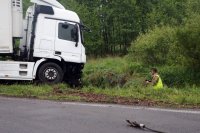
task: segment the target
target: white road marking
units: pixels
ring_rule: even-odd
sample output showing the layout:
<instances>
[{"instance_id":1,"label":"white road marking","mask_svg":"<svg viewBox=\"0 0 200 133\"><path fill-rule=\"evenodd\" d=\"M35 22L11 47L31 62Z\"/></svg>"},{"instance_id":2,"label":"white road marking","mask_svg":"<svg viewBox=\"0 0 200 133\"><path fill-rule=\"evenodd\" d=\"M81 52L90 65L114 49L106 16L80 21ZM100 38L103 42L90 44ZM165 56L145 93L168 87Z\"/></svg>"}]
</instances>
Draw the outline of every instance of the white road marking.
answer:
<instances>
[{"instance_id":1,"label":"white road marking","mask_svg":"<svg viewBox=\"0 0 200 133\"><path fill-rule=\"evenodd\" d=\"M167 109L155 108L144 108L147 110L157 111L166 112L179 113L193 114L200 114L200 111L190 110L177 110L173 109L175 110L171 109Z\"/></svg>"},{"instance_id":2,"label":"white road marking","mask_svg":"<svg viewBox=\"0 0 200 133\"><path fill-rule=\"evenodd\" d=\"M1 100L0 101L3 100L9 99L10 100L21 100L28 101L26 100L33 101L38 102L36 101L44 102L60 104L65 105L83 106L93 107L108 108L117 108L124 109L141 110L153 111L166 112L177 113L194 114L200 114L200 110L186 110L168 109L158 108L142 107L138 107L133 105L133 106L118 105L110 104L100 104L86 103L70 102L59 102L44 100L35 100L34 98L34 100L23 98L25 99L16 98L0 97Z\"/></svg>"},{"instance_id":3,"label":"white road marking","mask_svg":"<svg viewBox=\"0 0 200 133\"><path fill-rule=\"evenodd\" d=\"M141 110L157 111L162 112L167 112L178 113L193 114L200 114L200 109L199 111L191 110L185 110L167 109L158 108L142 107L137 107L131 106L133 107L129 106L119 105L99 104L82 103L68 102L64 102L60 104L68 105L83 106L94 107L109 108L117 108L126 109Z\"/></svg>"}]
</instances>

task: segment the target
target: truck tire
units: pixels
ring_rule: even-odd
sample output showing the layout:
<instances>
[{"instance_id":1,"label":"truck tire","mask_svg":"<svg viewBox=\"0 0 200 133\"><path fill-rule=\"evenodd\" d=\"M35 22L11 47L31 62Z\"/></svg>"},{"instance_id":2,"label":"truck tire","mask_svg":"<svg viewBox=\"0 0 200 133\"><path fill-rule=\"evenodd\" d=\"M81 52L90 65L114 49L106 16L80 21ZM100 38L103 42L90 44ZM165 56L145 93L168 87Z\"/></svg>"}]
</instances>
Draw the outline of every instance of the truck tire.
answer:
<instances>
[{"instance_id":1,"label":"truck tire","mask_svg":"<svg viewBox=\"0 0 200 133\"><path fill-rule=\"evenodd\" d=\"M54 63L46 63L44 64L39 68L38 75L40 81L45 83L54 84L62 82L64 74L62 68L58 65Z\"/></svg>"}]
</instances>

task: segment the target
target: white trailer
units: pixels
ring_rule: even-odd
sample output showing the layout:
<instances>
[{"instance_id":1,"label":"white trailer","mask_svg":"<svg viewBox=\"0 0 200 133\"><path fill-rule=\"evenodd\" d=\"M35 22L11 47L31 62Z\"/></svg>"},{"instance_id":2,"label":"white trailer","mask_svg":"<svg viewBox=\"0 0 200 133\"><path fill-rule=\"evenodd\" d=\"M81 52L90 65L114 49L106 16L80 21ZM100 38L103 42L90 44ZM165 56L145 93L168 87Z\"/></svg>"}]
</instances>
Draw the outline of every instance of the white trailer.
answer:
<instances>
[{"instance_id":1,"label":"white trailer","mask_svg":"<svg viewBox=\"0 0 200 133\"><path fill-rule=\"evenodd\" d=\"M25 19L23 20L22 0L1 0L0 5L0 16L1 20L0 27L0 57L7 56L13 57L11 61L0 61L0 80L33 80L37 79L43 82L50 83L58 83L63 81L67 81L71 85L77 86L81 84L81 78L82 70L86 61L85 49L83 43L83 33L84 27L80 19L76 13L72 11L64 9L64 6L55 0L30 0L34 4L29 7L26 13ZM17 52L16 48L17 44L20 40L19 49Z\"/></svg>"}]
</instances>

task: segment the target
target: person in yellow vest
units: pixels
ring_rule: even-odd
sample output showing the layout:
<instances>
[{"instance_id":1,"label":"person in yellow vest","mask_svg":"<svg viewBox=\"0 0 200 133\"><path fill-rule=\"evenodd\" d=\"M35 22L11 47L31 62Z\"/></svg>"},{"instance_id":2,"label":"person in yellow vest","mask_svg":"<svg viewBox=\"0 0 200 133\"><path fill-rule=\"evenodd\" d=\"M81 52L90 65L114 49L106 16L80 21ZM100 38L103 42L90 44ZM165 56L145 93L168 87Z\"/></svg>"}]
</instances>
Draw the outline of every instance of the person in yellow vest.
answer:
<instances>
[{"instance_id":1,"label":"person in yellow vest","mask_svg":"<svg viewBox=\"0 0 200 133\"><path fill-rule=\"evenodd\" d=\"M152 85L155 90L158 90L163 89L163 85L162 80L158 73L158 70L156 68L152 68L151 71L152 80L148 81L150 80L146 80L146 85Z\"/></svg>"}]
</instances>

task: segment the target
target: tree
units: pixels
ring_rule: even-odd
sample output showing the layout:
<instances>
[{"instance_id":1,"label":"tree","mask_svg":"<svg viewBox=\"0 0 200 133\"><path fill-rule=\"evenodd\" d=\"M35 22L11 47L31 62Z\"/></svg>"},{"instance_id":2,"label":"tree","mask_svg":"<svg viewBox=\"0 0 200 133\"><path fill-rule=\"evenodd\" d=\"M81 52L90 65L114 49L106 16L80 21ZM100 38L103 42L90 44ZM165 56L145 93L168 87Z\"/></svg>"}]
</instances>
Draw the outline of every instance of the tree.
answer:
<instances>
[{"instance_id":1,"label":"tree","mask_svg":"<svg viewBox=\"0 0 200 133\"><path fill-rule=\"evenodd\" d=\"M194 13L199 14L200 12L199 5L200 7L200 0L116 0L98 0L94 1L90 0L59 0L67 9L77 12L84 24L88 26L92 30L92 34L85 33L85 44L87 51L88 55L100 56L98 55L104 56L108 54L116 55L117 54L126 54L129 47L132 41L136 40L140 33L146 33L151 30L156 26L160 27L165 26L179 26L184 25L185 21ZM30 3L26 1L23 1L24 7L24 11Z\"/></svg>"},{"instance_id":2,"label":"tree","mask_svg":"<svg viewBox=\"0 0 200 133\"><path fill-rule=\"evenodd\" d=\"M193 15L187 22L185 26L181 27L178 33L177 34L179 42L179 46L183 47L184 55L187 59L187 66L188 66L192 69L196 71L200 72L199 67L200 69L200 36L199 38L200 32L200 15Z\"/></svg>"}]
</instances>

